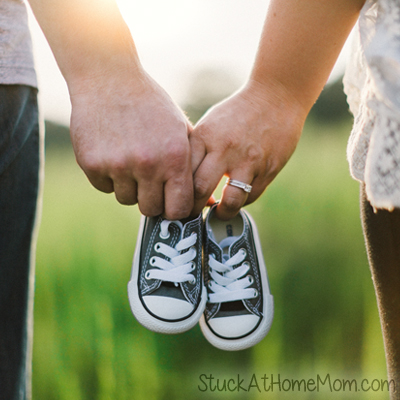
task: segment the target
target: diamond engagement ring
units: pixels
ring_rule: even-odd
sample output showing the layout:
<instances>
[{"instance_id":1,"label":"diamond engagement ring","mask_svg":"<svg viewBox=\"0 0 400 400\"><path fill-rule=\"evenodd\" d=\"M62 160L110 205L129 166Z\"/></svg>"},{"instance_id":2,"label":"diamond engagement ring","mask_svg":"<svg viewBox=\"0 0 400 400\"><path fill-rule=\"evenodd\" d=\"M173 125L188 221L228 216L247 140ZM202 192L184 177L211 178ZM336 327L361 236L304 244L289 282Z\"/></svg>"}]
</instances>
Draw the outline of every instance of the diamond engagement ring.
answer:
<instances>
[{"instance_id":1,"label":"diamond engagement ring","mask_svg":"<svg viewBox=\"0 0 400 400\"><path fill-rule=\"evenodd\" d=\"M232 186L237 187L243 190L247 193L250 193L252 189L252 186L248 184L244 183L240 181L228 178L226 182L227 185L231 185Z\"/></svg>"}]
</instances>

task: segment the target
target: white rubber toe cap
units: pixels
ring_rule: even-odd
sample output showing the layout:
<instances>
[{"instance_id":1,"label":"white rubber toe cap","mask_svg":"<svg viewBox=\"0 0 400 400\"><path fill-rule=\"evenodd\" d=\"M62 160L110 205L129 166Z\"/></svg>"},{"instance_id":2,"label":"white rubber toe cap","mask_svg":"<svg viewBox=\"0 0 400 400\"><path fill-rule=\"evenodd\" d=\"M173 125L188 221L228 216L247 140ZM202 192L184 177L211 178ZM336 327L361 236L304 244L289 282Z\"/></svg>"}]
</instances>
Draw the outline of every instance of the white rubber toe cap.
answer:
<instances>
[{"instance_id":1,"label":"white rubber toe cap","mask_svg":"<svg viewBox=\"0 0 400 400\"><path fill-rule=\"evenodd\" d=\"M177 320L186 317L192 313L194 309L193 305L186 301L174 298L160 296L156 296L143 296L142 299L146 307L151 313L160 318L167 320Z\"/></svg>"},{"instance_id":2,"label":"white rubber toe cap","mask_svg":"<svg viewBox=\"0 0 400 400\"><path fill-rule=\"evenodd\" d=\"M260 317L253 315L237 315L239 316L222 317L209 319L208 323L212 330L218 335L227 338L238 338L244 336L254 330L259 322Z\"/></svg>"}]
</instances>

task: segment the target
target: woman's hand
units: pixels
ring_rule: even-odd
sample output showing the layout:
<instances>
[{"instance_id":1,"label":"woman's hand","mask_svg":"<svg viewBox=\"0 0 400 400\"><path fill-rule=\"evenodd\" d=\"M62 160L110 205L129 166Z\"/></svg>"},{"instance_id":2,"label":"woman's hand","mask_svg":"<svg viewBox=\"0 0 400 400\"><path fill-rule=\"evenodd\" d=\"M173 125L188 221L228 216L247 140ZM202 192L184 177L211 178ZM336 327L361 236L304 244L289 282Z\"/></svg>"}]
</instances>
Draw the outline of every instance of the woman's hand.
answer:
<instances>
[{"instance_id":1,"label":"woman's hand","mask_svg":"<svg viewBox=\"0 0 400 400\"><path fill-rule=\"evenodd\" d=\"M225 185L220 203L217 209L217 216L222 219L229 219L235 216L241 207L256 200L287 162L294 151L300 137L307 111L294 99L289 97L283 88L275 83L267 87L251 80L241 91L211 109L199 122L190 135L190 142L192 150L192 165L194 173L195 204L192 214L198 214L208 201L223 176L252 185L252 189L249 194L237 187Z\"/></svg>"}]
</instances>

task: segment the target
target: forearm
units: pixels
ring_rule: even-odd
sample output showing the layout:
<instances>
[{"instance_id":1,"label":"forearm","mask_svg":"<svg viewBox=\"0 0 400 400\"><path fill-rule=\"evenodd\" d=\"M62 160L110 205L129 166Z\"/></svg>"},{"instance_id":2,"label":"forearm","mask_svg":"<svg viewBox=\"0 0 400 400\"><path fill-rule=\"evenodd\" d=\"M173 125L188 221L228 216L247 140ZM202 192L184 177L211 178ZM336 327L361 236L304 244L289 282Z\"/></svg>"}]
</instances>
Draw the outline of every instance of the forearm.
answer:
<instances>
[{"instance_id":1,"label":"forearm","mask_svg":"<svg viewBox=\"0 0 400 400\"><path fill-rule=\"evenodd\" d=\"M201 119L190 136L194 169L195 202L194 215L205 205L223 175L253 185L250 194L229 185L225 186L217 212L218 218L231 219L242 206L256 200L288 161L298 142L306 116L323 87L346 39L357 19L364 0L271 0L254 67L247 85L234 95L212 109Z\"/></svg>"},{"instance_id":2,"label":"forearm","mask_svg":"<svg viewBox=\"0 0 400 400\"><path fill-rule=\"evenodd\" d=\"M72 94L81 90L90 89L90 82L95 78L101 77L106 78L119 71L131 71L140 67L139 61L132 37L124 21L114 0L29 0L32 9L51 47L61 71L66 80ZM88 84L89 88L84 87Z\"/></svg>"},{"instance_id":3,"label":"forearm","mask_svg":"<svg viewBox=\"0 0 400 400\"><path fill-rule=\"evenodd\" d=\"M125 23L114 0L29 0L36 17L51 47L68 85L72 107L70 129L72 142L77 161L94 187L104 192L113 192L120 203L128 205L138 203L142 213L148 216L164 214L171 220L188 217L193 203L193 186L188 135L191 127L183 113L166 93L142 68L130 32Z\"/></svg>"},{"instance_id":4,"label":"forearm","mask_svg":"<svg viewBox=\"0 0 400 400\"><path fill-rule=\"evenodd\" d=\"M306 114L314 103L327 80L337 58L349 34L357 19L365 0L271 0L254 67L250 80L259 87L276 87L277 91L281 91L281 95L295 98Z\"/></svg>"}]
</instances>

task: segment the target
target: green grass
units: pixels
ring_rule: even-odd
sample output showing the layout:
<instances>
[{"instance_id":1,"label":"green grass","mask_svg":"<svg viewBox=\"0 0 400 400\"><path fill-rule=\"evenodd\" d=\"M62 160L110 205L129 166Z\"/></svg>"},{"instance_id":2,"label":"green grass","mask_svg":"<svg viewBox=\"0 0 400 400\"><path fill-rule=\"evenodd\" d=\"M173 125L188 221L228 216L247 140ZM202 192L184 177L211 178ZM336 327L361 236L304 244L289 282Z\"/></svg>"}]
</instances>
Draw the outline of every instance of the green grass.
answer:
<instances>
[{"instance_id":1,"label":"green grass","mask_svg":"<svg viewBox=\"0 0 400 400\"><path fill-rule=\"evenodd\" d=\"M373 399L389 398L381 392L354 393L321 391L307 392L259 392L201 391L200 374L228 379L240 377L249 380L253 374L308 379L329 373L334 379L385 378L385 367L382 342L372 283L364 248L358 209L358 184L349 177L345 156L346 138L341 132L323 132L329 128L309 126L293 158L259 201L248 207L258 226L275 302L275 318L269 335L253 349L230 353L214 349L203 338L198 327L182 335L168 336L150 332L136 322L130 311L126 290L140 216L136 207L125 207L118 204L112 195L103 194L92 188L76 164L71 151L49 150L47 154L43 217L38 247L36 288L33 386L34 400L183 399L344 399L348 398Z\"/></svg>"}]
</instances>

